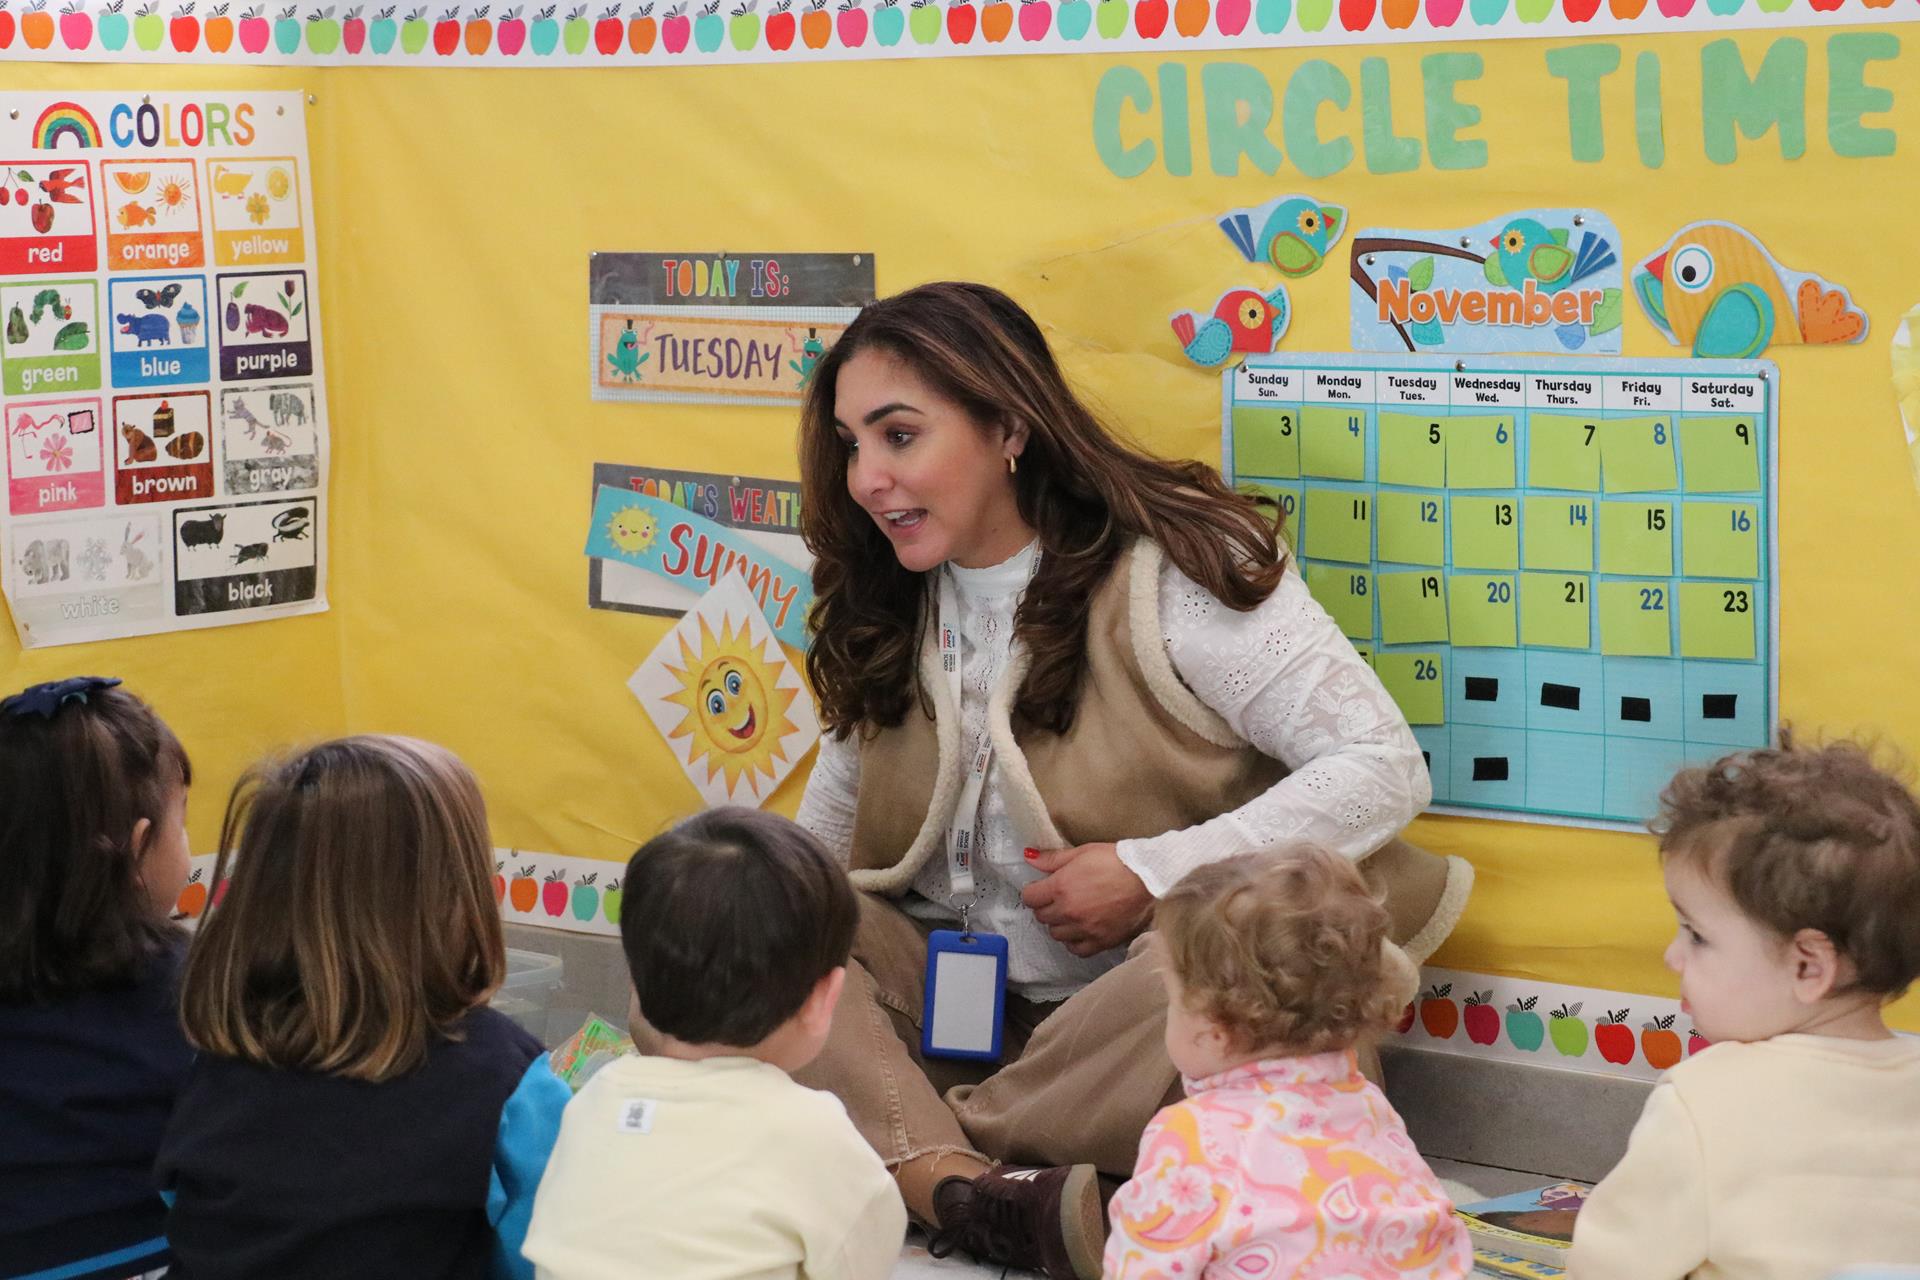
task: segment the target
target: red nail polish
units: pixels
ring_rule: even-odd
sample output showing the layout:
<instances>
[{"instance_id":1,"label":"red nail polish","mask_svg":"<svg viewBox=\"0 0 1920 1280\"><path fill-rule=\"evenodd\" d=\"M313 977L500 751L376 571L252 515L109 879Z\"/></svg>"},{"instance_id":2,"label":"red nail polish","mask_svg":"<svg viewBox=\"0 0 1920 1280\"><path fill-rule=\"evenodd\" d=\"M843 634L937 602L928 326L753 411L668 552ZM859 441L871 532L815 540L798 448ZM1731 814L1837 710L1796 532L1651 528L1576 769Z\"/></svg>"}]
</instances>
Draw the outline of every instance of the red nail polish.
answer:
<instances>
[{"instance_id":1,"label":"red nail polish","mask_svg":"<svg viewBox=\"0 0 1920 1280\"><path fill-rule=\"evenodd\" d=\"M1028 847L1024 849L1024 856L1030 861L1038 857L1038 850Z\"/></svg>"}]
</instances>

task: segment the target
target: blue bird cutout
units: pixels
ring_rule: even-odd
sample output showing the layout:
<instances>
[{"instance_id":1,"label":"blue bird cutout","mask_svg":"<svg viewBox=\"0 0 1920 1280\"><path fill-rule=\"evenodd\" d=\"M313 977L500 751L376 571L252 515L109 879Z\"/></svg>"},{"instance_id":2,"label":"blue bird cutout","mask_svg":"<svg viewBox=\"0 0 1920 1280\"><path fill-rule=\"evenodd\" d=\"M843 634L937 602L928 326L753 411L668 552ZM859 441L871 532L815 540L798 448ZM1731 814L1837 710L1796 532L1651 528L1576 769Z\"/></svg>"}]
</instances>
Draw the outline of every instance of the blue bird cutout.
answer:
<instances>
[{"instance_id":1,"label":"blue bird cutout","mask_svg":"<svg viewBox=\"0 0 1920 1280\"><path fill-rule=\"evenodd\" d=\"M1609 240L1591 231L1581 231L1577 246L1569 251L1570 229L1562 227L1550 228L1531 217L1514 219L1492 242L1493 252L1484 260L1484 273L1489 282L1500 287L1520 289L1528 279L1535 280L1543 293L1556 294L1616 264L1619 260ZM1583 348L1591 331L1584 325L1568 322L1554 327L1555 339L1568 351Z\"/></svg>"},{"instance_id":2,"label":"blue bird cutout","mask_svg":"<svg viewBox=\"0 0 1920 1280\"><path fill-rule=\"evenodd\" d=\"M1303 277L1319 269L1328 251L1345 229L1346 213L1343 207L1324 204L1308 196L1284 196L1257 207L1231 211L1218 220L1220 228L1248 262L1267 263L1289 278Z\"/></svg>"}]
</instances>

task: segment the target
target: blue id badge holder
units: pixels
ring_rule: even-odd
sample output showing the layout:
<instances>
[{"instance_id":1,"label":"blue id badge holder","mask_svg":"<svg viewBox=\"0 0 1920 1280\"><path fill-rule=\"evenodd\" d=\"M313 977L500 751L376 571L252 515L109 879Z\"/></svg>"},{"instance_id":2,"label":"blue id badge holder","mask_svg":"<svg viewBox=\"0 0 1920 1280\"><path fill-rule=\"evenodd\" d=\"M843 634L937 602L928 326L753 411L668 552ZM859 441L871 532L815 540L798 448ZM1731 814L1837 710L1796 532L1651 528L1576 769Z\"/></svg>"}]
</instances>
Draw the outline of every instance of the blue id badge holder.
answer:
<instances>
[{"instance_id":1,"label":"blue id badge holder","mask_svg":"<svg viewBox=\"0 0 1920 1280\"><path fill-rule=\"evenodd\" d=\"M1008 952L1005 936L961 930L934 930L929 937L922 1030L922 1053L929 1057L997 1061L1001 1058Z\"/></svg>"}]
</instances>

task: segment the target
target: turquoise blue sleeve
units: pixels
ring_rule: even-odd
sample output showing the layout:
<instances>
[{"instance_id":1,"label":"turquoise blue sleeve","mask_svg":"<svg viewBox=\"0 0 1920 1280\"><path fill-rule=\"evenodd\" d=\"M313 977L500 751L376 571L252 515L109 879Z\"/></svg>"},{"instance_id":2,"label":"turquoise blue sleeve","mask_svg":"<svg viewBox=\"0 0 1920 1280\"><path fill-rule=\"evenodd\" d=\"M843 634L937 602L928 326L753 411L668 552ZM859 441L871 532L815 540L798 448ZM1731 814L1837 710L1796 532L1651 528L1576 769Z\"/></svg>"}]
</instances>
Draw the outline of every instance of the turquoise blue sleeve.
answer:
<instances>
[{"instance_id":1,"label":"turquoise blue sleeve","mask_svg":"<svg viewBox=\"0 0 1920 1280\"><path fill-rule=\"evenodd\" d=\"M493 1273L502 1280L533 1280L534 1270L522 1253L538 1186L559 1132L562 1112L572 1095L567 1085L552 1073L548 1055L542 1054L531 1063L519 1084L502 1109L488 1194L488 1218L496 1230L497 1244Z\"/></svg>"}]
</instances>

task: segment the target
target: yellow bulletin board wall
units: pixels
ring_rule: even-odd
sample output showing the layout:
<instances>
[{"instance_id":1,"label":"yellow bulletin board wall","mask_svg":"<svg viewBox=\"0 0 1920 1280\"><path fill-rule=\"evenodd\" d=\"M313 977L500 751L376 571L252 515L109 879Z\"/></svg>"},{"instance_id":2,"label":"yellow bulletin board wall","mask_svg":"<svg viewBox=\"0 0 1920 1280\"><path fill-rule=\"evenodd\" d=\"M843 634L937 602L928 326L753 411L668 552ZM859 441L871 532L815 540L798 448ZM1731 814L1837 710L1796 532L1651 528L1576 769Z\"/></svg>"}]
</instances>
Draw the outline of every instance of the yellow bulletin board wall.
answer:
<instances>
[{"instance_id":1,"label":"yellow bulletin board wall","mask_svg":"<svg viewBox=\"0 0 1920 1280\"><path fill-rule=\"evenodd\" d=\"M592 403L586 389L587 262L593 250L684 249L873 252L882 294L936 277L978 278L1009 289L1041 318L1074 378L1126 430L1161 452L1219 461L1219 379L1181 360L1165 317L1257 280L1213 226L1216 213L1300 190L1349 208L1354 226L1459 227L1536 205L1598 208L1616 221L1629 267L1693 219L1741 222L1788 264L1848 287L1875 327L1863 345L1774 349L1783 383L1780 448L1781 702L1787 718L1816 733L1868 733L1920 754L1920 596L1910 589L1920 512L1891 389L1888 346L1896 319L1920 300L1920 240L1913 235L1913 153L1920 131L1920 29L1903 25L1733 35L1746 69L1805 48L1805 86L1786 116L1804 119L1804 153L1789 159L1778 126L1754 140L1735 129L1736 162L1710 161L1703 129L1703 51L1715 37L1684 34L1616 40L1620 69L1599 82L1604 159L1575 161L1567 81L1549 71L1548 52L1575 42L1512 40L1444 50L1483 63L1451 92L1481 113L1459 136L1486 144L1479 168L1428 135L1422 46L1249 51L1232 55L1024 57L599 71L10 66L18 89L309 89L318 96L309 116L333 430L332 612L311 618L27 653L0 639L10 687L83 669L121 673L178 727L198 761L194 846L212 849L223 794L244 761L272 743L357 730L407 732L448 743L482 775L499 844L614 860L699 801L624 681L670 625L667 619L587 609L583 545L595 461L794 477L794 412L780 409ZM1434 963L1559 983L1672 995L1659 955L1672 927L1648 837L1458 818L1424 818L1412 837L1474 861L1480 879L1467 919ZM1278 116L1297 72L1320 58L1352 85L1351 105L1319 107L1319 136L1355 151L1338 172L1216 173L1204 92L1210 64L1235 64L1226 81L1270 87ZM1892 57L1840 76L1891 90L1892 105L1861 122L1894 135L1893 155L1845 157L1850 95L1829 103L1830 40L1868 35L1891 41ZM1295 317L1283 350L1347 350L1350 319L1343 244L1329 268L1292 286ZM1153 163L1123 179L1095 146L1097 86L1113 66L1134 67L1152 95L1106 114L1124 147L1154 142ZM1361 117L1385 86L1395 134L1416 140L1421 163L1400 173L1369 172ZM1644 53L1659 62L1663 164L1643 164L1636 136L1635 66ZM1681 356L1628 303L1626 355ZM1184 77L1192 165L1179 174L1180 111L1162 111ZM794 776L771 804L790 813L804 779ZM1278 117L1267 132L1285 156L1297 151ZM1920 1000L1908 998L1897 1021L1920 1029Z\"/></svg>"}]
</instances>

